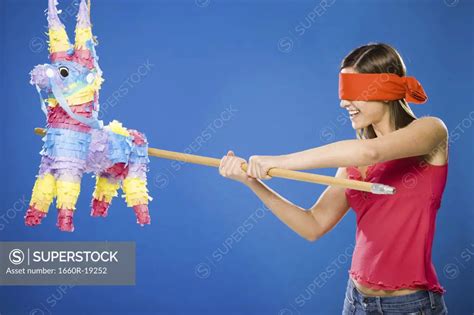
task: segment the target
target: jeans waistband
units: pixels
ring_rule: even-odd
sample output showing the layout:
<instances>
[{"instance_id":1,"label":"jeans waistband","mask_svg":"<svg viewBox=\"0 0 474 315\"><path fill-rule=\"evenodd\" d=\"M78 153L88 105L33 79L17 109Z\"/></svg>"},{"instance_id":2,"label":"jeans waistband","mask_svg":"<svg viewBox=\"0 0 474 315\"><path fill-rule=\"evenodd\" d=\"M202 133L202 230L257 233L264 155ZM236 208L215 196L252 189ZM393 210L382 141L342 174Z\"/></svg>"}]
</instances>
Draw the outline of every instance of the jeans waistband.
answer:
<instances>
[{"instance_id":1,"label":"jeans waistband","mask_svg":"<svg viewBox=\"0 0 474 315\"><path fill-rule=\"evenodd\" d=\"M348 300L351 304L360 304L364 309L371 310L377 310L382 314L382 307L384 311L398 309L401 307L408 307L411 305L418 305L423 302L427 303L429 300L430 307L435 310L436 306L436 302L434 292L427 290L423 290L405 295L397 296L367 296L365 295L357 289L351 277L349 277L347 291L346 295Z\"/></svg>"}]
</instances>

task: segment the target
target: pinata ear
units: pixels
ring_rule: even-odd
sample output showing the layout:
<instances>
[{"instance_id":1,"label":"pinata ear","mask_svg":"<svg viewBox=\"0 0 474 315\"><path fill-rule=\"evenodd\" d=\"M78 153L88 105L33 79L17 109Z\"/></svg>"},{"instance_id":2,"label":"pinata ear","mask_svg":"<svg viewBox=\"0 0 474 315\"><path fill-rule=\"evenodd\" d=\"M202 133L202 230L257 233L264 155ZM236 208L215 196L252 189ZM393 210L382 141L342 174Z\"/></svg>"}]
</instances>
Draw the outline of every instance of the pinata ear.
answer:
<instances>
[{"instance_id":1,"label":"pinata ear","mask_svg":"<svg viewBox=\"0 0 474 315\"><path fill-rule=\"evenodd\" d=\"M94 37L92 33L92 26L90 20L90 12L87 4L85 0L81 0L77 17L77 22L75 32L75 43L74 48L77 62L78 62L91 69L94 65L94 59L98 59L96 58L94 45L95 47Z\"/></svg>"},{"instance_id":2,"label":"pinata ear","mask_svg":"<svg viewBox=\"0 0 474 315\"><path fill-rule=\"evenodd\" d=\"M59 18L57 8L57 0L48 0L48 15L47 13L48 24L49 46L50 58L52 62L56 61L58 59L64 59L72 47L70 42L64 25Z\"/></svg>"},{"instance_id":3,"label":"pinata ear","mask_svg":"<svg viewBox=\"0 0 474 315\"><path fill-rule=\"evenodd\" d=\"M77 22L75 32L75 50L83 50L90 49L91 45L93 45L93 37L88 7L85 0L81 0L77 17Z\"/></svg>"}]
</instances>

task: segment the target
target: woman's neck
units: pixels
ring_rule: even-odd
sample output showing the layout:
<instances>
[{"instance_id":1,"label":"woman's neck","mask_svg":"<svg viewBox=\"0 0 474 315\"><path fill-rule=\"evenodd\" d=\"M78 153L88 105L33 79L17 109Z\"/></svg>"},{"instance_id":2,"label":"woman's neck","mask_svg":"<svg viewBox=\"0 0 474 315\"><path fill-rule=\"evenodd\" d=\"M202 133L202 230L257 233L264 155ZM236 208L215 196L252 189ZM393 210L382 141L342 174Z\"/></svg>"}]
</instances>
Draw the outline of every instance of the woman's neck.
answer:
<instances>
[{"instance_id":1,"label":"woman's neck","mask_svg":"<svg viewBox=\"0 0 474 315\"><path fill-rule=\"evenodd\" d=\"M387 134L392 132L395 131L395 127L392 122L387 112L387 115L382 118L379 122L372 123L372 126L378 138L379 137L380 137Z\"/></svg>"}]
</instances>

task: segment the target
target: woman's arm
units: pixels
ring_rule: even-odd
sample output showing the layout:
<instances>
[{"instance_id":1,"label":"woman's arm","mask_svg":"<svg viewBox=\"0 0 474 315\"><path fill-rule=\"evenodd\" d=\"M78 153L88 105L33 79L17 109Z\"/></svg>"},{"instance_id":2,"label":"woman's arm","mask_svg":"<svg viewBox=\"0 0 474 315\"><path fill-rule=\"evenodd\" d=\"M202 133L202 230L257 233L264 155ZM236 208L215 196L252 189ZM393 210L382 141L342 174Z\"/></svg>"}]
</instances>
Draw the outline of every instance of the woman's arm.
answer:
<instances>
[{"instance_id":1,"label":"woman's arm","mask_svg":"<svg viewBox=\"0 0 474 315\"><path fill-rule=\"evenodd\" d=\"M356 140L343 140L319 147L285 155L275 156L252 156L249 161L248 175L253 175L258 178L263 178L260 174L265 175L269 169L274 167L294 170L298 170L318 168L339 167L356 165L361 166L371 165L379 162L413 156L425 155L430 153L446 143L447 135L447 128L441 120L435 117L424 117L414 121L407 126L383 136L371 139Z\"/></svg>"},{"instance_id":2,"label":"woman's arm","mask_svg":"<svg viewBox=\"0 0 474 315\"><path fill-rule=\"evenodd\" d=\"M241 170L240 165L246 160L236 157L231 152L221 160L220 172L224 177L228 177L240 181L248 186L279 219L299 235L310 241L314 241L318 239L333 228L347 212L349 208L345 195L344 188L336 187L328 187L323 193L313 207L308 211L290 202L267 186L259 180L249 177ZM337 171L336 177L342 178L346 178L346 174L345 169L341 168Z\"/></svg>"},{"instance_id":3,"label":"woman's arm","mask_svg":"<svg viewBox=\"0 0 474 315\"><path fill-rule=\"evenodd\" d=\"M330 186L324 191L313 206L307 211L295 205L278 194L259 180L255 180L248 183L249 187L276 216L291 229L309 241L316 241L332 229L344 216L350 208L345 195L345 189L340 187ZM335 177L346 178L346 173L344 168L339 168Z\"/></svg>"},{"instance_id":4,"label":"woman's arm","mask_svg":"<svg viewBox=\"0 0 474 315\"><path fill-rule=\"evenodd\" d=\"M448 138L448 131L443 121L435 117L426 117L415 120L407 126L383 136L372 139L367 144L368 149L372 152L376 162L380 162L413 156L430 155L439 151L445 151Z\"/></svg>"}]
</instances>

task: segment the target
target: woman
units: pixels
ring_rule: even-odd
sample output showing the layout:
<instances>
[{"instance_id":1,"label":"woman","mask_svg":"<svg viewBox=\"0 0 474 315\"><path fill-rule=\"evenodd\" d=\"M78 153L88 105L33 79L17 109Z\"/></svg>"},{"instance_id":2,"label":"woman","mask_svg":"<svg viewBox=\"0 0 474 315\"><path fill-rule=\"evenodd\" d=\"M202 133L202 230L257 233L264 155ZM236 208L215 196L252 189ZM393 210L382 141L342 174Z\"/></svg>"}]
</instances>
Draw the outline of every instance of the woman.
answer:
<instances>
[{"instance_id":1,"label":"woman","mask_svg":"<svg viewBox=\"0 0 474 315\"><path fill-rule=\"evenodd\" d=\"M340 141L300 152L278 156L252 156L249 160L247 172L242 171L241 164L247 162L230 151L222 158L219 170L221 175L241 182L248 186L280 220L301 236L310 241L315 241L331 230L351 208L355 211L357 224L356 241L344 303L343 314L447 314L443 295L446 291L439 283L431 258L431 253L437 211L440 205L447 177L448 149L448 130L440 119L433 117L416 118L407 102L424 103L427 98L421 85L414 77L406 77L406 69L402 59L395 49L385 44L369 44L353 50L342 62L339 82L340 106L348 111L357 139ZM305 210L285 199L265 185L260 179L269 179L268 171L272 168L298 170L337 167L336 177L381 183L395 187L396 195L379 195L338 187L328 187L310 209Z\"/></svg>"}]
</instances>

